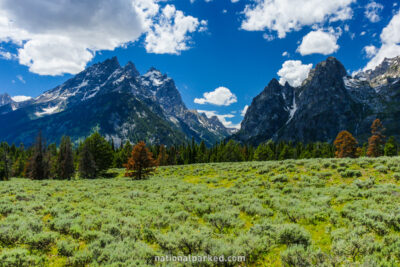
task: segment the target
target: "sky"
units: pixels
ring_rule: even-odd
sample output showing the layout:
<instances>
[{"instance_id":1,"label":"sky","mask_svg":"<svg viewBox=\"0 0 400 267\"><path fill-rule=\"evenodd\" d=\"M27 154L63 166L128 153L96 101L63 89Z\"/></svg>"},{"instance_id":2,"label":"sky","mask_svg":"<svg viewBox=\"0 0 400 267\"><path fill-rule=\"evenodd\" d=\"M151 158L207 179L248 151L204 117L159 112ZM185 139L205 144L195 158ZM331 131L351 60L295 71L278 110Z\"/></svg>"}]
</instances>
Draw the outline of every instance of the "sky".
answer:
<instances>
[{"instance_id":1,"label":"sky","mask_svg":"<svg viewBox=\"0 0 400 267\"><path fill-rule=\"evenodd\" d=\"M23 0L0 0L0 93L7 93L19 100L24 96L35 97L57 86L92 64L117 55L121 66L131 60L143 75L152 66L173 78L188 108L199 110L209 116L216 115L227 127L238 127L243 118L245 109L273 78L298 87L315 65L330 56L336 57L344 64L350 75L358 71L375 68L384 58L400 55L400 2L392 0L265 0L143 0L43 0L39 1Z\"/></svg>"}]
</instances>

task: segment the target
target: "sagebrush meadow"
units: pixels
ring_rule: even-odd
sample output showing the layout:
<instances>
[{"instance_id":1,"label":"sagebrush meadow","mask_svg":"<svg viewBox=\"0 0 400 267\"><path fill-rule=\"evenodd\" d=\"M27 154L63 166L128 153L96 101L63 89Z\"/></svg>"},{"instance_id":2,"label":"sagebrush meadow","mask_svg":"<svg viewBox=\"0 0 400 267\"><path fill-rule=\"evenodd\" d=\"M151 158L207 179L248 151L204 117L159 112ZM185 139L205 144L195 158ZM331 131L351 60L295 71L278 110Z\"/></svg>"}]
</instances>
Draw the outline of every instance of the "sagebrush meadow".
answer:
<instances>
[{"instance_id":1,"label":"sagebrush meadow","mask_svg":"<svg viewBox=\"0 0 400 267\"><path fill-rule=\"evenodd\" d=\"M396 266L400 264L400 221L398 201L400 194L400 157L380 158L291 160L270 162L225 163L199 164L180 166L159 167L155 175L146 180L133 181L124 177L124 169L112 169L108 172L118 176L110 179L60 181L54 180L38 181L12 178L9 182L1 183L0 211L1 215L0 240L2 247L0 262L2 266L98 266L152 266L156 255L245 255L247 266L354 266L362 263L366 266ZM204 266L213 264L205 262Z\"/></svg>"}]
</instances>

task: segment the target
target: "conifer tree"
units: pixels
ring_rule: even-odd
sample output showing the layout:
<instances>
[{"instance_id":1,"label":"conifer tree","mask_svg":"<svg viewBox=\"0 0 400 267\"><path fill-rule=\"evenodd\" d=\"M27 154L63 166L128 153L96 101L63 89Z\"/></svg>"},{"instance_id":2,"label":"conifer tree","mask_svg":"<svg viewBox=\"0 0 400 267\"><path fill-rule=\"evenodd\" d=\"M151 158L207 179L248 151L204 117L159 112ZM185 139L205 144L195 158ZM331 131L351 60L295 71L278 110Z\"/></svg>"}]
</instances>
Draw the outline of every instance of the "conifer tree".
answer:
<instances>
[{"instance_id":1,"label":"conifer tree","mask_svg":"<svg viewBox=\"0 0 400 267\"><path fill-rule=\"evenodd\" d=\"M0 147L0 180L7 181L9 180L10 174L10 164L11 162L8 153L6 149Z\"/></svg>"},{"instance_id":2,"label":"conifer tree","mask_svg":"<svg viewBox=\"0 0 400 267\"><path fill-rule=\"evenodd\" d=\"M155 172L157 164L156 160L154 160L152 153L148 149L144 141L140 141L139 143L135 145L132 151L131 156L128 160L127 164L125 165L126 169L125 177L131 177L137 180L143 179Z\"/></svg>"},{"instance_id":3,"label":"conifer tree","mask_svg":"<svg viewBox=\"0 0 400 267\"><path fill-rule=\"evenodd\" d=\"M27 174L29 178L36 180L41 180L49 178L50 174L50 167L49 158L47 154L46 144L43 140L42 134L43 133L39 132L33 149L33 153L29 161L28 169Z\"/></svg>"},{"instance_id":4,"label":"conifer tree","mask_svg":"<svg viewBox=\"0 0 400 267\"><path fill-rule=\"evenodd\" d=\"M70 137L63 136L61 140L59 151L57 159L57 178L60 179L71 179L74 175L75 171L73 153L72 149L72 145Z\"/></svg>"},{"instance_id":5,"label":"conifer tree","mask_svg":"<svg viewBox=\"0 0 400 267\"><path fill-rule=\"evenodd\" d=\"M334 142L334 145L336 149L335 156L338 158L353 158L357 157L357 146L358 142L357 141L350 132L346 131L341 131Z\"/></svg>"},{"instance_id":6,"label":"conifer tree","mask_svg":"<svg viewBox=\"0 0 400 267\"><path fill-rule=\"evenodd\" d=\"M84 141L84 143L87 147L95 163L96 168L96 176L104 174L113 164L113 152L110 143L103 137L97 132L95 132Z\"/></svg>"},{"instance_id":7,"label":"conifer tree","mask_svg":"<svg viewBox=\"0 0 400 267\"><path fill-rule=\"evenodd\" d=\"M385 146L384 150L385 156L397 156L398 154L398 144L394 136L391 136L386 143Z\"/></svg>"},{"instance_id":8,"label":"conifer tree","mask_svg":"<svg viewBox=\"0 0 400 267\"><path fill-rule=\"evenodd\" d=\"M384 137L383 133L385 130L382 123L379 119L375 119L371 126L371 131L372 135L368 140L368 145L367 156L370 157L378 157L383 155L384 154L384 150L385 136Z\"/></svg>"},{"instance_id":9,"label":"conifer tree","mask_svg":"<svg viewBox=\"0 0 400 267\"><path fill-rule=\"evenodd\" d=\"M88 143L84 143L80 154L79 167L79 173L80 177L85 178L92 179L96 178L98 170L95 162L89 148L89 144Z\"/></svg>"},{"instance_id":10,"label":"conifer tree","mask_svg":"<svg viewBox=\"0 0 400 267\"><path fill-rule=\"evenodd\" d=\"M157 161L158 166L164 166L168 165L168 156L166 152L166 149L164 145L160 145L158 154Z\"/></svg>"}]
</instances>

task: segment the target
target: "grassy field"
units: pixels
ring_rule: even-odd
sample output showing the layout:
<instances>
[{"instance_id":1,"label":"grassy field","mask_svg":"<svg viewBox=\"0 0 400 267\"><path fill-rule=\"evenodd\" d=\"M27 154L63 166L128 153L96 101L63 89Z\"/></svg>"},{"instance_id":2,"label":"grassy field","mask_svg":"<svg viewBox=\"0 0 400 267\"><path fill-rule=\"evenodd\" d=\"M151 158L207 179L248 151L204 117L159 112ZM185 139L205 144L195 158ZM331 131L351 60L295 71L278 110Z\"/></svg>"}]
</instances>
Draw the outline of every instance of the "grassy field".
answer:
<instances>
[{"instance_id":1,"label":"grassy field","mask_svg":"<svg viewBox=\"0 0 400 267\"><path fill-rule=\"evenodd\" d=\"M159 168L155 176L143 181L133 181L122 177L123 170L111 170L119 175L111 179L60 181L52 180L36 181L14 178L10 181L0 183L0 266L140 266L155 265L154 257L158 255L246 255L246 266L400 266L400 158L387 158L371 159L363 158L354 160L347 159L311 160L210 164L165 167ZM203 262L202 265L217 265L210 262ZM224 263L235 267L239 263Z\"/></svg>"}]
</instances>

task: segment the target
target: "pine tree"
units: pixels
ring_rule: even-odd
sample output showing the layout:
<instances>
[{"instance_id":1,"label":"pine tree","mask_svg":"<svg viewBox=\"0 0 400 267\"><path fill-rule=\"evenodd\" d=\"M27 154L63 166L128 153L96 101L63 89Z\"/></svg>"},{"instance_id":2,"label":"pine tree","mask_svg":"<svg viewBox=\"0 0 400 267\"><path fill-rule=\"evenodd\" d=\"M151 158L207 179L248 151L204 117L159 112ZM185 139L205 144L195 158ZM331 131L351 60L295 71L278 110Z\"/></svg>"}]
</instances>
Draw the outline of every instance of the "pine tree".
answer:
<instances>
[{"instance_id":1,"label":"pine tree","mask_svg":"<svg viewBox=\"0 0 400 267\"><path fill-rule=\"evenodd\" d=\"M89 144L88 143L84 143L80 154L79 167L79 171L80 177L85 178L92 179L96 178L98 170L95 162L89 148Z\"/></svg>"},{"instance_id":2,"label":"pine tree","mask_svg":"<svg viewBox=\"0 0 400 267\"><path fill-rule=\"evenodd\" d=\"M141 141L135 145L132 151L131 156L128 160L127 164L125 165L126 169L125 177L132 177L137 180L143 179L155 172L157 163L154 159L152 153L148 149L143 141Z\"/></svg>"},{"instance_id":3,"label":"pine tree","mask_svg":"<svg viewBox=\"0 0 400 267\"><path fill-rule=\"evenodd\" d=\"M353 158L357 157L357 146L358 142L357 141L350 132L346 131L341 131L338 135L335 141L334 140L334 145L336 149L335 156L338 158Z\"/></svg>"},{"instance_id":4,"label":"pine tree","mask_svg":"<svg viewBox=\"0 0 400 267\"><path fill-rule=\"evenodd\" d=\"M159 148L158 156L157 158L157 162L158 166L164 166L168 165L168 156L166 152L166 149L164 145L161 145Z\"/></svg>"},{"instance_id":5,"label":"pine tree","mask_svg":"<svg viewBox=\"0 0 400 267\"><path fill-rule=\"evenodd\" d=\"M371 131L372 135L368 140L368 145L367 156L370 157L378 157L383 155L384 154L384 150L385 136L384 137L383 133L385 130L382 123L379 119L375 119L371 126Z\"/></svg>"},{"instance_id":6,"label":"pine tree","mask_svg":"<svg viewBox=\"0 0 400 267\"><path fill-rule=\"evenodd\" d=\"M11 161L8 154L7 150L4 148L0 148L0 180L7 181L9 180L10 174L10 165Z\"/></svg>"},{"instance_id":7,"label":"pine tree","mask_svg":"<svg viewBox=\"0 0 400 267\"><path fill-rule=\"evenodd\" d=\"M71 179L74 175L75 171L73 153L72 149L72 145L70 137L65 137L64 135L61 140L59 151L57 159L57 169L56 171L58 180L59 179Z\"/></svg>"},{"instance_id":8,"label":"pine tree","mask_svg":"<svg viewBox=\"0 0 400 267\"><path fill-rule=\"evenodd\" d=\"M47 154L46 145L43 139L41 132L39 132L38 136L37 136L32 155L29 162L27 176L28 174L28 177L35 180L39 180L48 179L50 175L50 168L49 157Z\"/></svg>"},{"instance_id":9,"label":"pine tree","mask_svg":"<svg viewBox=\"0 0 400 267\"><path fill-rule=\"evenodd\" d=\"M95 163L96 169L96 176L102 175L112 166L113 162L113 152L110 143L105 139L97 132L95 132L84 141L84 143L87 147Z\"/></svg>"},{"instance_id":10,"label":"pine tree","mask_svg":"<svg viewBox=\"0 0 400 267\"><path fill-rule=\"evenodd\" d=\"M384 152L385 156L397 156L398 154L398 144L394 136L391 136L388 140L385 145Z\"/></svg>"}]
</instances>

